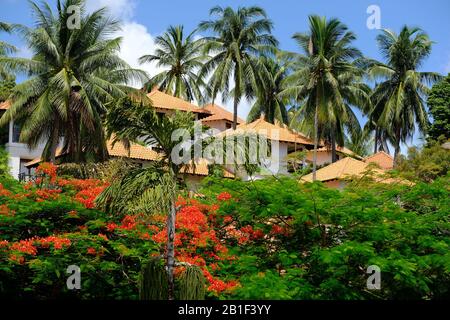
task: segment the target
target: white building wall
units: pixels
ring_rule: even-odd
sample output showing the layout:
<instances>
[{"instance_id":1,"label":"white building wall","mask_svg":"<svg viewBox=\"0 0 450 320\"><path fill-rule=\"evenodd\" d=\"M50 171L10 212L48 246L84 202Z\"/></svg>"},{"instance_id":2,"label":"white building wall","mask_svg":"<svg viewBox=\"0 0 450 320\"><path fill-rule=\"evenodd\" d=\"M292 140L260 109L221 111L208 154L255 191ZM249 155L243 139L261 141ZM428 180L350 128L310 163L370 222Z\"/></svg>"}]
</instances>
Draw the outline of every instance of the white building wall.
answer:
<instances>
[{"instance_id":1,"label":"white building wall","mask_svg":"<svg viewBox=\"0 0 450 320\"><path fill-rule=\"evenodd\" d=\"M27 170L23 165L25 161L29 161L38 157L41 157L45 144L44 142L40 143L37 148L31 149L24 143L13 142L13 121L11 121L9 125L9 137L8 142L5 146L6 151L9 153L9 162L10 172L13 177L17 179L19 178L19 174L22 173L27 172Z\"/></svg>"}]
</instances>

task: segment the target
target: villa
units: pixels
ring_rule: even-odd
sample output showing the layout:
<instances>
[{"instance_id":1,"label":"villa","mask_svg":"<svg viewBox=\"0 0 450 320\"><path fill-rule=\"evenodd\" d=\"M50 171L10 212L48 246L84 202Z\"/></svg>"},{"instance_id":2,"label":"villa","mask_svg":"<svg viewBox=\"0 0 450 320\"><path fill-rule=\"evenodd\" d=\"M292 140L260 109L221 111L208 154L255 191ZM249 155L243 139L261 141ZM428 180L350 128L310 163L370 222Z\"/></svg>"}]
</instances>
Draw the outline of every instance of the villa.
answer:
<instances>
[{"instance_id":1,"label":"villa","mask_svg":"<svg viewBox=\"0 0 450 320\"><path fill-rule=\"evenodd\" d=\"M294 170L293 164L301 167L312 163L314 142L305 135L277 122L273 124L265 121L263 114L259 119L247 124L243 119L239 118L236 130L232 130L233 114L217 104L208 104L202 107L165 93L155 88L148 95L156 111L163 115L171 114L175 111L191 112L194 116L195 120L219 132L218 137L227 137L239 134L255 133L266 137L270 142L272 154L262 161L264 168L252 176L242 170L236 171L234 165L224 165L223 176L229 178L237 176L245 180L262 178L267 175L288 174ZM368 163L375 162L379 168L380 173L393 168L393 157L381 151L364 159L347 148L337 146L336 149L338 161L317 171L317 179L324 182L331 187L343 187L345 178L351 175L359 175L366 170ZM8 140L5 146L7 151L10 155L9 164L12 176L20 179L33 174L35 169L42 160L41 155L45 144L41 143L35 149L30 149L26 144L19 142L20 127L11 121L8 129ZM107 149L110 157L125 157L143 166L158 159L159 154L152 145L146 146L132 142L128 151L120 141L114 144L108 140ZM186 166L182 171L185 181L194 188L203 178L209 174L209 166L212 162L205 159L200 159L193 165ZM317 164L321 167L332 162L332 150L321 141L317 153ZM306 152L306 157L302 160L290 159L290 156L298 152ZM1 113L10 107L10 102L2 102L0 106ZM302 181L310 181L312 175L303 176ZM56 157L64 156L58 147Z\"/></svg>"}]
</instances>

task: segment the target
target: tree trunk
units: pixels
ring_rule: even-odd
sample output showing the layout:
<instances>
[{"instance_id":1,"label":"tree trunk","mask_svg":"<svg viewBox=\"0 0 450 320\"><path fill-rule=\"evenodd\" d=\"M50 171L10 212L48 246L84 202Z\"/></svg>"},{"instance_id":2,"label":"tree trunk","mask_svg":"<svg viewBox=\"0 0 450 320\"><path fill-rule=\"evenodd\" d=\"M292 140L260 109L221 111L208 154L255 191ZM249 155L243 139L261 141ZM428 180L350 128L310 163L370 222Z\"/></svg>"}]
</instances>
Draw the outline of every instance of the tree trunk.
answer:
<instances>
[{"instance_id":1,"label":"tree trunk","mask_svg":"<svg viewBox=\"0 0 450 320\"><path fill-rule=\"evenodd\" d=\"M238 104L238 98L236 95L234 98L233 115L233 124L232 126L233 130L236 130L237 124L237 120Z\"/></svg>"},{"instance_id":2,"label":"tree trunk","mask_svg":"<svg viewBox=\"0 0 450 320\"><path fill-rule=\"evenodd\" d=\"M375 127L375 132L374 147L374 154L377 153L378 147L379 135L379 131L378 127Z\"/></svg>"},{"instance_id":3,"label":"tree trunk","mask_svg":"<svg viewBox=\"0 0 450 320\"><path fill-rule=\"evenodd\" d=\"M335 132L333 130L331 133L332 152L332 163L335 163L337 161L336 146Z\"/></svg>"},{"instance_id":4,"label":"tree trunk","mask_svg":"<svg viewBox=\"0 0 450 320\"><path fill-rule=\"evenodd\" d=\"M314 142L313 161L313 181L316 181L316 175L317 161L317 157L318 137L318 105L316 105L315 113L314 118Z\"/></svg>"},{"instance_id":5,"label":"tree trunk","mask_svg":"<svg viewBox=\"0 0 450 320\"><path fill-rule=\"evenodd\" d=\"M174 198L171 202L170 212L167 218L167 228L168 232L167 247L167 261L168 283L168 296L169 300L174 300L174 265L175 261L174 256L174 247L175 227L176 211L175 202Z\"/></svg>"},{"instance_id":6,"label":"tree trunk","mask_svg":"<svg viewBox=\"0 0 450 320\"><path fill-rule=\"evenodd\" d=\"M59 140L59 130L58 121L56 121L55 120L54 125L52 132L52 136L50 137L51 141L50 152L50 162L54 164L56 161L56 152Z\"/></svg>"},{"instance_id":7,"label":"tree trunk","mask_svg":"<svg viewBox=\"0 0 450 320\"><path fill-rule=\"evenodd\" d=\"M400 153L400 127L397 127L395 133L395 143L394 160L394 168L398 165Z\"/></svg>"}]
</instances>

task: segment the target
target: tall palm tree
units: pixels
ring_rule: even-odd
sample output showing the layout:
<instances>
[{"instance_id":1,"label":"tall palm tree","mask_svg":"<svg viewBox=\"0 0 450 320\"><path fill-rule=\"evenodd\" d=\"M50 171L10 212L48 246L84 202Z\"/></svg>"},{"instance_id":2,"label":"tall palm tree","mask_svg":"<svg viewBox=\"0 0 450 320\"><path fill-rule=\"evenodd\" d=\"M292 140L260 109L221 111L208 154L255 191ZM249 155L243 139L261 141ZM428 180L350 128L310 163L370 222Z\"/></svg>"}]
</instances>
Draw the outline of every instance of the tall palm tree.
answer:
<instances>
[{"instance_id":1,"label":"tall palm tree","mask_svg":"<svg viewBox=\"0 0 450 320\"><path fill-rule=\"evenodd\" d=\"M251 122L259 118L261 114L264 114L266 121L273 123L277 121L281 123L288 123L288 114L287 109L288 99L279 95L283 90L283 82L287 75L289 69L288 62L282 60L278 58L264 57L257 60L257 85L255 94L256 99L248 115L247 121Z\"/></svg>"},{"instance_id":2,"label":"tall palm tree","mask_svg":"<svg viewBox=\"0 0 450 320\"><path fill-rule=\"evenodd\" d=\"M264 10L258 7L240 7L236 11L229 7L224 8L217 6L210 10L210 15L218 16L216 20L202 21L199 26L200 31L211 31L213 35L206 37L205 52L214 54L205 64L202 69L201 74L206 76L212 73L209 83L210 94L213 101L220 91L225 101L230 95L234 98L233 109L233 130L237 125L237 114L239 102L244 95L250 96L251 88L256 88L256 62L253 58L261 54L273 53L278 41L271 35L272 23L268 18ZM230 82L234 82L234 88L230 91Z\"/></svg>"},{"instance_id":3,"label":"tall palm tree","mask_svg":"<svg viewBox=\"0 0 450 320\"><path fill-rule=\"evenodd\" d=\"M72 6L79 6L84 13L85 0L58 0L56 15L47 3L43 3L41 7L34 2L30 2L32 10L36 19L35 28L20 27L20 31L34 55L31 59L12 57L0 57L0 65L8 70L25 72L30 75L29 79L16 86L11 95L12 104L0 120L1 127L13 119L22 123L20 139L33 147L42 141L46 141L43 158L55 162L55 153L60 140L64 141L63 152L67 152L69 161L81 161L85 155L92 155L101 160L107 156L101 117L106 112L106 105L118 98L137 91L125 85L131 80L146 81L145 72L131 69L118 55L121 38L110 38L119 28L119 23L106 16L105 8L81 16L80 28L69 28L67 22L70 16L68 8Z\"/></svg>"},{"instance_id":4,"label":"tall palm tree","mask_svg":"<svg viewBox=\"0 0 450 320\"><path fill-rule=\"evenodd\" d=\"M0 41L0 57L17 51L17 48L3 41ZM10 73L8 72L0 65L0 80L11 80L12 77ZM0 22L0 32L6 32L8 33L12 32L13 28L11 25L3 22Z\"/></svg>"},{"instance_id":5,"label":"tall palm tree","mask_svg":"<svg viewBox=\"0 0 450 320\"><path fill-rule=\"evenodd\" d=\"M156 85L162 90L171 95L190 101L196 100L202 102L202 95L201 90L204 86L204 82L202 78L198 77L197 73L201 68L206 57L203 53L202 48L204 43L203 39L194 40L194 35L195 31L190 33L185 38L183 26L170 26L168 30L162 36L158 36L155 42L158 46L154 54L142 56L139 60L140 63L145 63L156 62L158 67L164 68L165 70L152 77L147 86L152 87Z\"/></svg>"},{"instance_id":6,"label":"tall palm tree","mask_svg":"<svg viewBox=\"0 0 450 320\"><path fill-rule=\"evenodd\" d=\"M309 123L313 130L314 147L313 160L313 181L316 177L317 149L320 137L325 138L332 144L333 160L336 161L336 143L342 146L344 142L344 128L354 133L360 130L359 123L350 106L369 103L368 95L369 89L361 80L363 72L354 62L355 59L361 57L361 53L350 44L355 40L355 35L348 30L346 26L336 19L325 20L326 18L313 15L309 17L310 29L308 33L295 33L294 38L305 53L298 56L294 72L286 80L286 89L280 94L289 96L297 102L303 103L299 110L305 122Z\"/></svg>"},{"instance_id":7,"label":"tall palm tree","mask_svg":"<svg viewBox=\"0 0 450 320\"><path fill-rule=\"evenodd\" d=\"M384 128L388 131L395 150L394 158L396 163L400 154L400 145L414 134L416 123L420 132L425 132L428 122L424 99L429 89L425 86L441 78L437 73L417 71L431 52L432 43L427 35L419 28L410 28L404 25L399 34L389 30L382 30L381 34L377 36L377 42L386 64L378 62L373 62L368 70L369 75L376 79L383 79L375 88L372 95L374 120L378 126Z\"/></svg>"}]
</instances>

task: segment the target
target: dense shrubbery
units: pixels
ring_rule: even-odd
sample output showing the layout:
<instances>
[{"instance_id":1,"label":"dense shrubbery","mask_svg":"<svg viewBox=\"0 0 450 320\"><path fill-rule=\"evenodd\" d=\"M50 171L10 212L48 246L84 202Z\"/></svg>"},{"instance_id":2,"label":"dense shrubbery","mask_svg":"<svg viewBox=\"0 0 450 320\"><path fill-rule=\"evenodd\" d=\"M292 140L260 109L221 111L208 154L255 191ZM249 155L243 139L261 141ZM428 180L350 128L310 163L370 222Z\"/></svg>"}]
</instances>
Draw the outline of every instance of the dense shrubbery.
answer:
<instances>
[{"instance_id":1,"label":"dense shrubbery","mask_svg":"<svg viewBox=\"0 0 450 320\"><path fill-rule=\"evenodd\" d=\"M206 286L209 298L280 299L323 299L450 298L450 266L449 177L442 177L429 184L419 183L413 186L377 184L365 181L357 181L341 191L326 188L319 184L300 184L294 179L270 179L250 183L223 179L205 179L201 197L195 199L179 198L175 242L176 258L179 264L175 271L178 277L189 264L198 265L207 280ZM164 214L150 216L116 213L111 216L93 208L93 199L107 184L99 180L64 179L57 177L54 166L44 164L39 171L43 176L36 184L21 185L8 180L0 189L0 297L60 298L64 297L91 298L137 299L140 267L152 257L164 255L167 234ZM77 291L66 290L67 267L73 264L81 266L82 289ZM381 269L381 290L370 291L366 289L366 270L369 265L378 265Z\"/></svg>"}]
</instances>

